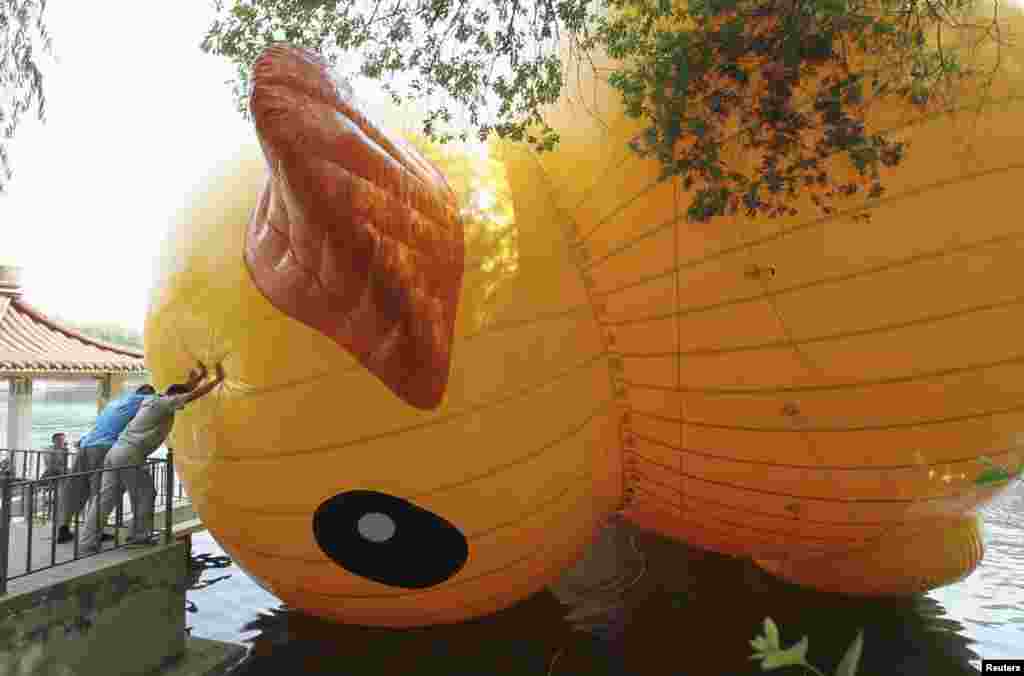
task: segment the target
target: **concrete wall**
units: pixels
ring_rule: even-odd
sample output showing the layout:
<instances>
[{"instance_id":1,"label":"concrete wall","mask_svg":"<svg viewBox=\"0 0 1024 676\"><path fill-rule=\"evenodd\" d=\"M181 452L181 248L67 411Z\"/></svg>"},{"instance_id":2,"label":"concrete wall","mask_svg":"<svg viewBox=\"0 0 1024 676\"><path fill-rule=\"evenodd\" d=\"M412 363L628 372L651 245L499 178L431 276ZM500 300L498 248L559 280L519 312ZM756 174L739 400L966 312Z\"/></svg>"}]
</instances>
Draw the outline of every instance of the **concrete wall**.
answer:
<instances>
[{"instance_id":1,"label":"concrete wall","mask_svg":"<svg viewBox=\"0 0 1024 676\"><path fill-rule=\"evenodd\" d=\"M138 676L151 673L185 653L184 621L188 546L182 542L165 546L118 550L34 574L13 582L8 596L0 598L0 673L4 676Z\"/></svg>"}]
</instances>

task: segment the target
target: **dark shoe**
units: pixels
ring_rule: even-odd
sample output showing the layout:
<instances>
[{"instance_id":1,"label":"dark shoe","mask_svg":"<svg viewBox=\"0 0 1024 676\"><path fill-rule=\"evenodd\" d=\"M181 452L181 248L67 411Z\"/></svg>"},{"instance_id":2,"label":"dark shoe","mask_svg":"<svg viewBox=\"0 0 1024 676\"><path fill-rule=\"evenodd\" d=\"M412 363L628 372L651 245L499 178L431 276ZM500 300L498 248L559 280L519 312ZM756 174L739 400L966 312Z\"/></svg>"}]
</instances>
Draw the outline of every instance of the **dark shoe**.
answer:
<instances>
[{"instance_id":1,"label":"dark shoe","mask_svg":"<svg viewBox=\"0 0 1024 676\"><path fill-rule=\"evenodd\" d=\"M73 539L73 535L68 526L61 526L59 529L56 541L61 544L69 542Z\"/></svg>"},{"instance_id":2,"label":"dark shoe","mask_svg":"<svg viewBox=\"0 0 1024 676\"><path fill-rule=\"evenodd\" d=\"M62 544L70 542L74 539L74 535L69 527L63 526L58 530L57 543ZM101 543L102 542L115 540L113 534L103 533L100 538Z\"/></svg>"}]
</instances>

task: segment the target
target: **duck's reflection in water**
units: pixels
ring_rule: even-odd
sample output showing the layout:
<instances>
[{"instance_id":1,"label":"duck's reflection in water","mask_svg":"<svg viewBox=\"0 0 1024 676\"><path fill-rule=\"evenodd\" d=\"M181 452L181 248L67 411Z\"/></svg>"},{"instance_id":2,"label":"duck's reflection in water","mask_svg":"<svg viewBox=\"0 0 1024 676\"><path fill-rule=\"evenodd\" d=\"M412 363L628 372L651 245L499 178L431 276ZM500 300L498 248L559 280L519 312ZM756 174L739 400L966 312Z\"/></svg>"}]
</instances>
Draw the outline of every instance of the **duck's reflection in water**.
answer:
<instances>
[{"instance_id":1,"label":"duck's reflection in water","mask_svg":"<svg viewBox=\"0 0 1024 676\"><path fill-rule=\"evenodd\" d=\"M647 573L647 560L638 545L639 532L615 517L602 529L597 538L577 564L561 576L548 590L569 609L564 618L575 632L584 632L591 640L575 641L555 653L548 670L552 675L564 673L592 673L575 662L583 658L598 664L588 665L616 676L632 674L625 661L624 636L632 612L631 593L643 589L640 585Z\"/></svg>"}]
</instances>

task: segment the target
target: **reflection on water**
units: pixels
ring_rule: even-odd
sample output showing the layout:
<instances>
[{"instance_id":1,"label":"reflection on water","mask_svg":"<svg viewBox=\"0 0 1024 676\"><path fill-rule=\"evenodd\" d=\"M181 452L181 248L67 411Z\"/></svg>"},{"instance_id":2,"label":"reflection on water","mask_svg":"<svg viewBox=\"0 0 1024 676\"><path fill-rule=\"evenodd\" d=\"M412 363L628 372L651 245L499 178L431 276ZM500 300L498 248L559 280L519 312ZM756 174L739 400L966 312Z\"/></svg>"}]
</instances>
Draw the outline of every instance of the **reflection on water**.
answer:
<instances>
[{"instance_id":1,"label":"reflection on water","mask_svg":"<svg viewBox=\"0 0 1024 676\"><path fill-rule=\"evenodd\" d=\"M985 558L982 566L966 582L934 591L931 596L947 607L955 610L955 614L964 624L968 633L980 643L984 657L1014 659L1024 657L1024 483L1018 485L985 510Z\"/></svg>"},{"instance_id":2,"label":"reflection on water","mask_svg":"<svg viewBox=\"0 0 1024 676\"><path fill-rule=\"evenodd\" d=\"M32 449L48 448L53 432L65 432L72 443L90 430L97 415L97 385L93 382L84 381L72 387L55 385L47 381L36 381L36 389L32 404L32 418L31 445ZM0 448L6 447L8 397L6 381L0 380ZM147 381L136 377L126 379L124 392L130 391Z\"/></svg>"},{"instance_id":3,"label":"reflection on water","mask_svg":"<svg viewBox=\"0 0 1024 676\"><path fill-rule=\"evenodd\" d=\"M97 405L95 395L89 397L80 395L67 401L38 399L34 400L32 406L32 421L31 442L33 450L49 447L52 434L59 431L65 432L72 442L90 430L97 414ZM6 400L0 400L0 426L2 441L6 442L7 420ZM2 443L0 447L4 447L7 443Z\"/></svg>"},{"instance_id":4,"label":"reflection on water","mask_svg":"<svg viewBox=\"0 0 1024 676\"><path fill-rule=\"evenodd\" d=\"M701 676L763 674L749 658L749 640L759 633L764 616L775 618L787 646L806 634L810 636L809 661L830 674L861 626L866 632L860 675L913 674L943 676L976 673L982 657L1024 657L1024 532L1020 523L1024 493L1020 486L986 513L990 534L985 562L973 576L954 586L910 599L879 601L820 594L776 580L748 562L701 551L613 522L579 565L550 589L494 616L456 625L400 630L336 625L288 610L234 567L206 573L217 577L230 571L233 577L188 595L199 611L188 616L196 636L248 642L252 649L233 676L260 676L285 672L319 675L423 674L470 675L500 674L653 676L690 674ZM222 553L214 540L205 532L194 537L194 553Z\"/></svg>"}]
</instances>

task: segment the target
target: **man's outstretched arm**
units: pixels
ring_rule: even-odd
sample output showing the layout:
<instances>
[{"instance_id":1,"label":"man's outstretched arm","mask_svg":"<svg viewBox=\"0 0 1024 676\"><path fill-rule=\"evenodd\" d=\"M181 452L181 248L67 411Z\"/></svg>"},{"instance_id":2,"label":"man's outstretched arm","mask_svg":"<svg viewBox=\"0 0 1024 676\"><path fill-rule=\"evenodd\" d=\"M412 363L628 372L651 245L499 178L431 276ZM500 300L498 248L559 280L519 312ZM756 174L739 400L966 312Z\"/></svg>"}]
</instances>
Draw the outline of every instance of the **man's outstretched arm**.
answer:
<instances>
[{"instance_id":1,"label":"man's outstretched arm","mask_svg":"<svg viewBox=\"0 0 1024 676\"><path fill-rule=\"evenodd\" d=\"M216 377L212 380L198 387L196 387L190 392L182 396L182 403L187 404L206 395L218 386L224 380L225 376L222 364L218 363L215 368L216 373ZM205 373L205 366L203 370Z\"/></svg>"}]
</instances>

